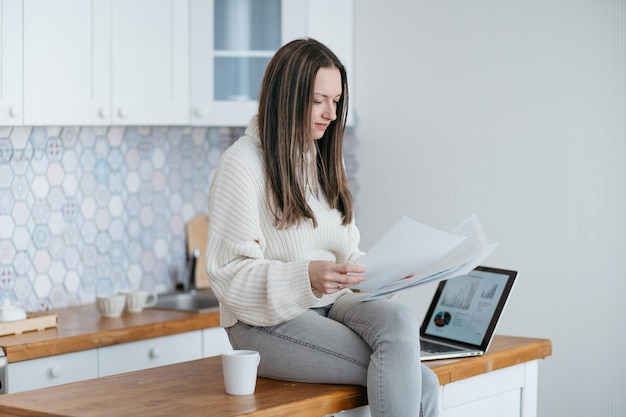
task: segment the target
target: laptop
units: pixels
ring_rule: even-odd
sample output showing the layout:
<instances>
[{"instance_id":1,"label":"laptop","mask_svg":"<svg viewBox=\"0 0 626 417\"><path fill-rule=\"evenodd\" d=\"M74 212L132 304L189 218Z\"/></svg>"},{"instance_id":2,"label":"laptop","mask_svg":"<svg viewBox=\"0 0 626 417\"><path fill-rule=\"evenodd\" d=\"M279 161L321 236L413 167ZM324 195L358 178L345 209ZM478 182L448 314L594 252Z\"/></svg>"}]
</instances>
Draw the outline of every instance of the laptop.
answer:
<instances>
[{"instance_id":1,"label":"laptop","mask_svg":"<svg viewBox=\"0 0 626 417\"><path fill-rule=\"evenodd\" d=\"M420 329L421 361L484 355L490 345L498 323L517 276L517 271L478 266L468 274L440 282L435 293Z\"/></svg>"}]
</instances>

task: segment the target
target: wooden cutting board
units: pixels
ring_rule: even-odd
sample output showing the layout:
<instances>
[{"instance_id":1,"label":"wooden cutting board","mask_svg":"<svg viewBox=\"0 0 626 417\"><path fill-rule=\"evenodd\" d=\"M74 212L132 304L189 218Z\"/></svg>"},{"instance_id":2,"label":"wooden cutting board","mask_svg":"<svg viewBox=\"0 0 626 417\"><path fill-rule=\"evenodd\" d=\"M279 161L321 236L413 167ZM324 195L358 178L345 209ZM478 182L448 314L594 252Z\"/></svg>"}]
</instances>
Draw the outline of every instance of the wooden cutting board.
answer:
<instances>
[{"instance_id":1,"label":"wooden cutting board","mask_svg":"<svg viewBox=\"0 0 626 417\"><path fill-rule=\"evenodd\" d=\"M191 219L186 226L186 236L187 240L186 245L187 249L188 259L192 256L193 251L196 249L200 249L200 255L196 262L195 275L195 288L209 288L210 284L206 275L205 269L206 251L207 241L209 222L209 218L208 214L200 214Z\"/></svg>"},{"instance_id":2,"label":"wooden cutting board","mask_svg":"<svg viewBox=\"0 0 626 417\"><path fill-rule=\"evenodd\" d=\"M0 322L0 336L21 334L27 332L44 330L48 328L57 327L58 319L57 314L38 315L34 314L25 318L27 319L5 322Z\"/></svg>"}]
</instances>

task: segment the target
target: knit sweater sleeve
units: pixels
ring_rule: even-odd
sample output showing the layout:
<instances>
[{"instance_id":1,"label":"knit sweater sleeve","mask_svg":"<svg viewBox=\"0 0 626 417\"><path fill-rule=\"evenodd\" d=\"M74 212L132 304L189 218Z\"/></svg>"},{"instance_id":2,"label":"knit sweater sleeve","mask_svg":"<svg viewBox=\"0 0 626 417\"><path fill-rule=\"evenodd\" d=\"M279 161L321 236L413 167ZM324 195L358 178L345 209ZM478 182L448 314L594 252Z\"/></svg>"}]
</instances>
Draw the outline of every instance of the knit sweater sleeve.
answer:
<instances>
[{"instance_id":1,"label":"knit sweater sleeve","mask_svg":"<svg viewBox=\"0 0 626 417\"><path fill-rule=\"evenodd\" d=\"M206 269L213 290L220 302L221 326L228 327L239 321L258 326L271 326L295 317L318 302L320 298L313 295L308 275L308 259L286 260L266 259L264 251L267 229L261 226L271 220L267 218L265 187L260 151L252 139L244 137L225 152L215 172L209 195L209 209L210 223L207 248Z\"/></svg>"}]
</instances>

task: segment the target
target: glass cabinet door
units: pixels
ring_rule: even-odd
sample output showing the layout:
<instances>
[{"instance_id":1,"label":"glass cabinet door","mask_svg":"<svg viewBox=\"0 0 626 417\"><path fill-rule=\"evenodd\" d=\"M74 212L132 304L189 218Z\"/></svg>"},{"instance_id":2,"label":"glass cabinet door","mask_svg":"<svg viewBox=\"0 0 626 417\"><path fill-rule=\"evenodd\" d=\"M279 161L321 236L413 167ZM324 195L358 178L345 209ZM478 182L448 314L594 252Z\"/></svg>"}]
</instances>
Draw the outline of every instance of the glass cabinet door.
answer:
<instances>
[{"instance_id":1,"label":"glass cabinet door","mask_svg":"<svg viewBox=\"0 0 626 417\"><path fill-rule=\"evenodd\" d=\"M276 50L291 40L310 36L323 42L332 48L350 69L352 60L352 0L190 0L190 72L191 88L190 123L194 126L246 126L257 111L257 103L260 86L266 67Z\"/></svg>"},{"instance_id":2,"label":"glass cabinet door","mask_svg":"<svg viewBox=\"0 0 626 417\"><path fill-rule=\"evenodd\" d=\"M266 66L275 52L281 45L281 0L215 0L214 23L214 100L219 101L257 101L259 89Z\"/></svg>"}]
</instances>

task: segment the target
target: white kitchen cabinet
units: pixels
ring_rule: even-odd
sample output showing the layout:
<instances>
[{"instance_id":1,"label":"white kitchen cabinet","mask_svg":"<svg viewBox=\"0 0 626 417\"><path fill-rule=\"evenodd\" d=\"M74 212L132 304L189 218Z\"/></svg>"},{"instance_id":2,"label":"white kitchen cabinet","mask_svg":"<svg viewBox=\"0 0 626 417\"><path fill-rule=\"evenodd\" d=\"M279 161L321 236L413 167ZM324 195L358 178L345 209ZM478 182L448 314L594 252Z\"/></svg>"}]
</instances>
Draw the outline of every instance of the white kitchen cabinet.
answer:
<instances>
[{"instance_id":1,"label":"white kitchen cabinet","mask_svg":"<svg viewBox=\"0 0 626 417\"><path fill-rule=\"evenodd\" d=\"M0 5L0 118L0 126L21 125L23 121L23 102L22 81L23 77L22 66L22 32L23 28L22 13L22 0L1 0Z\"/></svg>"},{"instance_id":2,"label":"white kitchen cabinet","mask_svg":"<svg viewBox=\"0 0 626 417\"><path fill-rule=\"evenodd\" d=\"M450 383L440 386L439 411L441 417L463 417L470 416L493 417L536 417L537 405L538 362L534 360ZM370 417L369 406L364 406L325 417Z\"/></svg>"},{"instance_id":3,"label":"white kitchen cabinet","mask_svg":"<svg viewBox=\"0 0 626 417\"><path fill-rule=\"evenodd\" d=\"M94 0L89 2L81 0L29 0L23 2L24 14L24 125L108 125L111 121L111 14L110 0Z\"/></svg>"},{"instance_id":4,"label":"white kitchen cabinet","mask_svg":"<svg viewBox=\"0 0 626 417\"><path fill-rule=\"evenodd\" d=\"M97 349L91 349L72 353L57 355L36 359L13 363L9 364L8 368L7 381L8 393L13 393L89 379L98 377L98 369L97 360L98 356Z\"/></svg>"},{"instance_id":5,"label":"white kitchen cabinet","mask_svg":"<svg viewBox=\"0 0 626 417\"><path fill-rule=\"evenodd\" d=\"M202 358L202 331L196 331L161 337L123 344L104 347L98 349L98 376L105 376L183 362Z\"/></svg>"},{"instance_id":6,"label":"white kitchen cabinet","mask_svg":"<svg viewBox=\"0 0 626 417\"><path fill-rule=\"evenodd\" d=\"M184 0L94 0L89 2L82 0L29 0L24 3L24 125L188 125L189 116L188 37L188 2Z\"/></svg>"},{"instance_id":7,"label":"white kitchen cabinet","mask_svg":"<svg viewBox=\"0 0 626 417\"><path fill-rule=\"evenodd\" d=\"M223 352L232 349L227 333L224 329L220 327L210 328L202 330L203 336L203 357L218 356Z\"/></svg>"},{"instance_id":8,"label":"white kitchen cabinet","mask_svg":"<svg viewBox=\"0 0 626 417\"><path fill-rule=\"evenodd\" d=\"M187 0L112 0L112 95L113 105L112 124L117 125L185 125L189 123L189 8Z\"/></svg>"},{"instance_id":9,"label":"white kitchen cabinet","mask_svg":"<svg viewBox=\"0 0 626 417\"><path fill-rule=\"evenodd\" d=\"M246 126L257 109L258 92L265 68L275 51L282 45L296 38L312 37L326 44L337 54L347 68L350 86L352 77L353 49L353 0L190 0L190 47L191 125Z\"/></svg>"}]
</instances>

